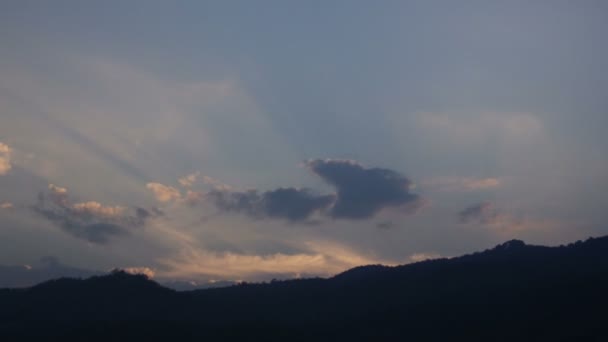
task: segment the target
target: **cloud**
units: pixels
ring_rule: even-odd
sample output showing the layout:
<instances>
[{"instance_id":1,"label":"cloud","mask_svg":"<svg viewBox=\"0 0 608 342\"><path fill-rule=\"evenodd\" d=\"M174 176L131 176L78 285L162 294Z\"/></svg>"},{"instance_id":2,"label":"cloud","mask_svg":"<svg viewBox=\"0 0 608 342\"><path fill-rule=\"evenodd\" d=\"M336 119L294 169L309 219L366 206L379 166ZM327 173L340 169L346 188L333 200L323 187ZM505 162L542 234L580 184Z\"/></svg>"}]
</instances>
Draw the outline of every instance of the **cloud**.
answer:
<instances>
[{"instance_id":1,"label":"cloud","mask_svg":"<svg viewBox=\"0 0 608 342\"><path fill-rule=\"evenodd\" d=\"M479 226L492 231L503 239L508 238L521 237L521 233L532 234L537 234L543 238L551 235L556 236L556 233L563 234L570 234L574 231L573 227L577 227L581 229L586 229L587 223L575 220L567 221L558 219L538 217L532 217L503 210L488 202L482 202L466 208L458 214L460 223Z\"/></svg>"},{"instance_id":2,"label":"cloud","mask_svg":"<svg viewBox=\"0 0 608 342\"><path fill-rule=\"evenodd\" d=\"M178 179L178 181L181 185L185 187L189 187L193 186L197 179L200 175L200 172L196 172L194 173L193 173Z\"/></svg>"},{"instance_id":3,"label":"cloud","mask_svg":"<svg viewBox=\"0 0 608 342\"><path fill-rule=\"evenodd\" d=\"M161 210L157 208L154 207L150 210L148 210L143 208L137 207L136 206L135 211L136 216L139 221L143 221L149 218L151 218L165 216L165 213Z\"/></svg>"},{"instance_id":4,"label":"cloud","mask_svg":"<svg viewBox=\"0 0 608 342\"><path fill-rule=\"evenodd\" d=\"M507 230L511 231L524 229L526 227L530 228L547 227L549 222L521 218L509 213L504 212L496 207L495 205L489 202L482 202L466 208L458 214L460 223L481 225L501 230Z\"/></svg>"},{"instance_id":5,"label":"cloud","mask_svg":"<svg viewBox=\"0 0 608 342\"><path fill-rule=\"evenodd\" d=\"M53 184L49 184L48 188L50 189L53 194L59 194L63 195L67 194L67 188L60 187Z\"/></svg>"},{"instance_id":6,"label":"cloud","mask_svg":"<svg viewBox=\"0 0 608 342\"><path fill-rule=\"evenodd\" d=\"M14 208L14 207L13 203L9 202L4 202L0 203L0 209L10 209Z\"/></svg>"},{"instance_id":7,"label":"cloud","mask_svg":"<svg viewBox=\"0 0 608 342\"><path fill-rule=\"evenodd\" d=\"M423 261L441 258L441 255L436 253L415 253L411 255L410 254L409 261L410 261L414 263Z\"/></svg>"},{"instance_id":8,"label":"cloud","mask_svg":"<svg viewBox=\"0 0 608 342\"><path fill-rule=\"evenodd\" d=\"M140 274L144 275L149 278L153 278L155 276L156 272L152 269L148 267L128 267L126 268L122 268L122 270L128 273L133 274Z\"/></svg>"},{"instance_id":9,"label":"cloud","mask_svg":"<svg viewBox=\"0 0 608 342\"><path fill-rule=\"evenodd\" d=\"M305 164L311 171L336 188L336 199L330 211L330 215L335 218L362 219L369 218L386 208L402 208L406 212L411 212L414 207L419 207L415 204L420 202L420 197L410 192L413 186L410 180L395 171L381 168L367 168L352 160L316 159L307 161Z\"/></svg>"},{"instance_id":10,"label":"cloud","mask_svg":"<svg viewBox=\"0 0 608 342\"><path fill-rule=\"evenodd\" d=\"M1 142L0 143L0 153L2 153L6 154L10 153L10 149L9 146Z\"/></svg>"},{"instance_id":11,"label":"cloud","mask_svg":"<svg viewBox=\"0 0 608 342\"><path fill-rule=\"evenodd\" d=\"M481 178L463 177L439 177L437 178L421 182L421 185L433 189L440 191L473 191L486 190L498 188L503 185L502 179L494 177Z\"/></svg>"},{"instance_id":12,"label":"cloud","mask_svg":"<svg viewBox=\"0 0 608 342\"><path fill-rule=\"evenodd\" d=\"M376 225L377 228L384 229L390 229L394 227L395 225L395 223L391 221L385 221L381 222L378 222Z\"/></svg>"},{"instance_id":13,"label":"cloud","mask_svg":"<svg viewBox=\"0 0 608 342\"><path fill-rule=\"evenodd\" d=\"M498 140L504 143L515 144L529 143L534 141L543 134L544 126L539 117L531 113L495 112L485 112L481 113L420 113L417 115L418 123L422 128L432 131L432 135L445 139L451 144L482 144Z\"/></svg>"},{"instance_id":14,"label":"cloud","mask_svg":"<svg viewBox=\"0 0 608 342\"><path fill-rule=\"evenodd\" d=\"M458 213L460 223L474 223L489 224L494 222L499 218L499 213L492 203L488 202L481 202L468 207L464 209Z\"/></svg>"},{"instance_id":15,"label":"cloud","mask_svg":"<svg viewBox=\"0 0 608 342\"><path fill-rule=\"evenodd\" d=\"M199 172L196 172L180 178L179 177L178 181L182 187L187 188L185 195L178 189L174 187L155 182L149 183L145 186L154 193L156 200L160 202L172 202L185 203L193 206L198 204L203 201L208 194L215 192L231 192L232 187L218 180L208 176L203 175ZM212 189L206 193L204 192L190 189L195 185L198 179L202 179L202 185L206 185Z\"/></svg>"},{"instance_id":16,"label":"cloud","mask_svg":"<svg viewBox=\"0 0 608 342\"><path fill-rule=\"evenodd\" d=\"M127 230L123 227L117 224L104 222L87 224L83 224L77 221L64 218L62 225L65 231L78 238L83 239L96 244L107 244L111 238L128 234Z\"/></svg>"},{"instance_id":17,"label":"cloud","mask_svg":"<svg viewBox=\"0 0 608 342\"><path fill-rule=\"evenodd\" d=\"M145 186L149 189L152 190L154 194L156 199L161 202L168 202L181 199L181 194L179 190L173 187L164 185L159 183L153 183L149 183Z\"/></svg>"},{"instance_id":18,"label":"cloud","mask_svg":"<svg viewBox=\"0 0 608 342\"><path fill-rule=\"evenodd\" d=\"M392 170L377 168L367 168L354 161L346 160L316 159L304 162L306 167L336 189L336 193L326 194L319 194L305 188L285 187L263 192L255 189L246 191L234 191L214 181L215 189L206 193L189 192L187 196L190 205L203 199L208 201L222 212L231 212L244 214L257 219L272 218L285 219L292 222L312 222L311 218L316 214L337 219L369 219L385 209L398 210L402 213L412 214L429 202L410 192L413 186L409 179ZM158 187L163 194L166 187ZM179 192L174 197L181 198Z\"/></svg>"},{"instance_id":19,"label":"cloud","mask_svg":"<svg viewBox=\"0 0 608 342\"><path fill-rule=\"evenodd\" d=\"M192 206L193 206L203 201L205 194L201 192L197 191L187 190L186 194L183 199L184 202Z\"/></svg>"},{"instance_id":20,"label":"cloud","mask_svg":"<svg viewBox=\"0 0 608 342\"><path fill-rule=\"evenodd\" d=\"M0 143L0 175L4 175L6 174L10 171L12 167L11 160L11 148L7 145L1 142Z\"/></svg>"},{"instance_id":21,"label":"cloud","mask_svg":"<svg viewBox=\"0 0 608 342\"><path fill-rule=\"evenodd\" d=\"M219 180L216 179L208 176L203 176L203 183L212 187L214 190L227 191L231 190L232 188L231 186L224 183Z\"/></svg>"},{"instance_id":22,"label":"cloud","mask_svg":"<svg viewBox=\"0 0 608 342\"><path fill-rule=\"evenodd\" d=\"M430 202L411 192L413 185L409 179L395 171L381 168L367 168L354 161L348 160L315 159L304 162L307 168L336 189L336 193L320 194L306 188L288 187L281 187L273 190L265 191L254 189L243 191L232 190L230 186L208 176L202 176L203 184L212 186L213 189L205 192L187 189L185 195L176 188L158 183L149 183L145 186L153 192L158 201L165 202L185 203L193 206L202 202L210 203L222 213L236 213L243 214L255 219L282 219L292 222L315 222L312 218L316 215L340 219L369 219L385 209L397 210L401 213L412 214ZM201 175L197 172L178 179L181 185L188 188L192 187Z\"/></svg>"},{"instance_id":23,"label":"cloud","mask_svg":"<svg viewBox=\"0 0 608 342\"><path fill-rule=\"evenodd\" d=\"M105 244L109 242L110 238L117 236L129 234L125 228L114 223L104 222L95 222L93 218L84 219L72 213L68 210L35 206L32 208L34 212L40 215L62 229L67 233L77 238L82 239L95 244Z\"/></svg>"},{"instance_id":24,"label":"cloud","mask_svg":"<svg viewBox=\"0 0 608 342\"><path fill-rule=\"evenodd\" d=\"M463 180L463 184L464 188L471 190L476 190L494 188L499 187L501 184L501 180L500 180L496 178L483 178L481 179L465 179Z\"/></svg>"},{"instance_id":25,"label":"cloud","mask_svg":"<svg viewBox=\"0 0 608 342\"><path fill-rule=\"evenodd\" d=\"M64 206L67 205L68 198L67 195L67 189L62 187L59 187L53 184L49 184L48 188L50 191L50 197L53 202L54 203L60 206Z\"/></svg>"},{"instance_id":26,"label":"cloud","mask_svg":"<svg viewBox=\"0 0 608 342\"><path fill-rule=\"evenodd\" d=\"M104 206L98 202L92 201L77 203L72 205L73 210L77 213L84 215L103 217L107 217L111 218L120 216L125 211L125 207L115 206Z\"/></svg>"},{"instance_id":27,"label":"cloud","mask_svg":"<svg viewBox=\"0 0 608 342\"><path fill-rule=\"evenodd\" d=\"M256 190L252 190L244 192L216 191L209 192L207 196L212 200L216 207L225 212L235 212L244 213L255 218L282 218L291 221L302 221L308 219L315 213L327 209L334 200L334 195L316 195L307 189L287 188L280 188L275 190L260 193Z\"/></svg>"},{"instance_id":28,"label":"cloud","mask_svg":"<svg viewBox=\"0 0 608 342\"><path fill-rule=\"evenodd\" d=\"M50 183L48 195L51 201L46 201L47 195L40 193L37 204L31 207L33 211L61 228L66 232L74 237L98 244L107 244L111 238L129 234L130 228L143 226L147 219L161 215L155 211L151 212L142 208L135 208L129 211L126 207L116 206L105 206L95 201L82 202L71 204L68 197L68 190Z\"/></svg>"},{"instance_id":29,"label":"cloud","mask_svg":"<svg viewBox=\"0 0 608 342\"><path fill-rule=\"evenodd\" d=\"M190 188L195 185L198 180L201 179L203 184L208 186L215 190L228 190L232 189L232 187L215 178L206 175L202 175L199 171L180 178L179 177L178 181L180 185L186 188Z\"/></svg>"},{"instance_id":30,"label":"cloud","mask_svg":"<svg viewBox=\"0 0 608 342\"><path fill-rule=\"evenodd\" d=\"M306 242L303 247L306 250L295 254L277 253L260 255L256 254L246 254L227 252L220 253L204 250L188 244L183 245L178 254L168 258L163 258L158 261L165 269L161 275L166 278L181 279L194 277L216 279L253 279L267 279L269 275L276 275L288 277L298 277L303 274L318 276L331 276L356 266L382 263L386 265L393 264L386 260L372 258L359 254L345 246L325 241Z\"/></svg>"}]
</instances>

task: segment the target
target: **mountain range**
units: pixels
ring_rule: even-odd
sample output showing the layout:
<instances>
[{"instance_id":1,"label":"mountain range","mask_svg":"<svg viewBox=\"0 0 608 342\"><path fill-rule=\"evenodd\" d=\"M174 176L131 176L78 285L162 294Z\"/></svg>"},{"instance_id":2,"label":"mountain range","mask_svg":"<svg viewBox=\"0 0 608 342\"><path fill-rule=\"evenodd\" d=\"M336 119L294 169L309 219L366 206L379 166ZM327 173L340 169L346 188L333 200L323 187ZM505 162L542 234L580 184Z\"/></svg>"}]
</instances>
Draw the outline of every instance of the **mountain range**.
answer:
<instances>
[{"instance_id":1,"label":"mountain range","mask_svg":"<svg viewBox=\"0 0 608 342\"><path fill-rule=\"evenodd\" d=\"M88 340L169 338L173 340L204 340L359 341L608 341L605 325L608 315L608 237L601 237L557 247L532 246L518 240L508 241L491 249L455 258L430 260L402 266L371 265L358 267L329 278L302 279L250 284L246 283L220 288L179 292L162 286L144 276L115 271L107 275L78 279L63 278L44 282L29 288L0 290L0 334L17 339L54 338Z\"/></svg>"}]
</instances>

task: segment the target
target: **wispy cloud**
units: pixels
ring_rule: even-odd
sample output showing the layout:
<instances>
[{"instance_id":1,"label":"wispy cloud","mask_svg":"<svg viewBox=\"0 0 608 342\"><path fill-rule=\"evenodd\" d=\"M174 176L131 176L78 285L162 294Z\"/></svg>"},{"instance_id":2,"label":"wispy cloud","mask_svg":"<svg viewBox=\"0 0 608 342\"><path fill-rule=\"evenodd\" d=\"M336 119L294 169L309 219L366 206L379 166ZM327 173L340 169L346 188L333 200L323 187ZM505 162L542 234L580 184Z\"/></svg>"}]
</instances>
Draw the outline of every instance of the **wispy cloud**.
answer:
<instances>
[{"instance_id":1,"label":"wispy cloud","mask_svg":"<svg viewBox=\"0 0 608 342\"><path fill-rule=\"evenodd\" d=\"M464 209L458 213L459 219L461 223L470 223L493 224L499 222L504 219L498 210L492 203L488 202L481 202L468 207Z\"/></svg>"},{"instance_id":2,"label":"wispy cloud","mask_svg":"<svg viewBox=\"0 0 608 342\"><path fill-rule=\"evenodd\" d=\"M501 178L493 177L480 178L466 177L438 177L420 182L420 185L427 188L438 191L478 191L496 189L503 186L504 182Z\"/></svg>"},{"instance_id":3,"label":"wispy cloud","mask_svg":"<svg viewBox=\"0 0 608 342\"><path fill-rule=\"evenodd\" d=\"M0 175L5 175L10 171L12 167L11 160L11 148L7 145L1 142L0 143Z\"/></svg>"},{"instance_id":4,"label":"wispy cloud","mask_svg":"<svg viewBox=\"0 0 608 342\"><path fill-rule=\"evenodd\" d=\"M503 143L514 144L528 143L535 140L544 133L544 127L542 122L538 116L531 113L501 112L483 112L481 113L470 113L466 114L450 113L419 113L417 116L417 121L420 126L441 139L447 139L450 143L469 144L485 143L498 140Z\"/></svg>"},{"instance_id":5,"label":"wispy cloud","mask_svg":"<svg viewBox=\"0 0 608 342\"><path fill-rule=\"evenodd\" d=\"M557 220L543 219L526 217L522 215L517 215L508 211L502 210L489 202L483 202L467 207L458 213L459 223L464 224L476 225L492 229L498 233L509 233L539 231L547 231L562 229L569 224L573 226L580 225L576 223L561 222Z\"/></svg>"},{"instance_id":6,"label":"wispy cloud","mask_svg":"<svg viewBox=\"0 0 608 342\"><path fill-rule=\"evenodd\" d=\"M1 203L0 204L0 209L12 209L14 208L14 204L10 202L3 202Z\"/></svg>"},{"instance_id":7,"label":"wispy cloud","mask_svg":"<svg viewBox=\"0 0 608 342\"><path fill-rule=\"evenodd\" d=\"M220 253L208 251L190 246L185 246L179 250L178 254L172 257L159 260L166 270L160 273L164 277L187 279L193 277L200 277L214 279L261 279L276 275L287 277L297 277L304 275L330 276L356 266L381 263L392 264L388 261L367 257L339 244L318 241L303 244L307 252L292 254L277 253L260 255L256 254L244 254L229 252Z\"/></svg>"}]
</instances>

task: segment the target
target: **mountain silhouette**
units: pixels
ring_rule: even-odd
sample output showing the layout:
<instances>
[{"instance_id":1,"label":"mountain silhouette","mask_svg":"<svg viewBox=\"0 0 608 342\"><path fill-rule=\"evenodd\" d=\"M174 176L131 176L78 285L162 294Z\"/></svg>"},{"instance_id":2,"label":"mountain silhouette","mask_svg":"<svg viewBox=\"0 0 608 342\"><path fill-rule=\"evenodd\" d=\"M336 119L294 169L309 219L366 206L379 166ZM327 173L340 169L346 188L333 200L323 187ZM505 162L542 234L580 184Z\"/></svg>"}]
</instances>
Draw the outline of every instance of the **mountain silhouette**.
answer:
<instances>
[{"instance_id":1,"label":"mountain silhouette","mask_svg":"<svg viewBox=\"0 0 608 342\"><path fill-rule=\"evenodd\" d=\"M164 338L175 340L204 340L359 341L604 341L608 341L608 334L604 328L608 310L608 236L557 247L532 246L518 240L512 240L487 250L455 258L430 260L402 266L371 265L354 268L328 279L304 279L255 284L241 284L223 288L178 292L164 287L142 275L133 275L120 271L84 279L61 279L49 281L29 288L0 290L0 331L3 336L19 338L58 338L86 340L114 340Z\"/></svg>"}]
</instances>

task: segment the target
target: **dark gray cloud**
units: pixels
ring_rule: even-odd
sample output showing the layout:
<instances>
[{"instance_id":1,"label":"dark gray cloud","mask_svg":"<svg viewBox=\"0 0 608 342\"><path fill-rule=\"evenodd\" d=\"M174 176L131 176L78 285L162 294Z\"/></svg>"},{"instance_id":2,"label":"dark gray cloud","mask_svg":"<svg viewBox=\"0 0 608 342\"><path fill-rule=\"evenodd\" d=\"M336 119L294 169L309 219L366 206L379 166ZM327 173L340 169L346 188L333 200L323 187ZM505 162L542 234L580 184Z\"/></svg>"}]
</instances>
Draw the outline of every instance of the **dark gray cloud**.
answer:
<instances>
[{"instance_id":1,"label":"dark gray cloud","mask_svg":"<svg viewBox=\"0 0 608 342\"><path fill-rule=\"evenodd\" d=\"M302 220L307 218L312 214L317 211L326 209L334 200L334 195L316 195L307 190L303 190L292 188L280 188L273 191L265 192L263 196L263 205L267 214L273 217L284 217L293 220Z\"/></svg>"},{"instance_id":2,"label":"dark gray cloud","mask_svg":"<svg viewBox=\"0 0 608 342\"><path fill-rule=\"evenodd\" d=\"M286 188L281 188L274 190L261 193L255 190L243 192L219 191L211 191L207 196L211 198L216 207L223 211L243 213L255 218L279 218L286 219L290 221L304 221L310 218L314 213L326 210L334 200L334 195L318 195L306 189Z\"/></svg>"},{"instance_id":3,"label":"dark gray cloud","mask_svg":"<svg viewBox=\"0 0 608 342\"><path fill-rule=\"evenodd\" d=\"M149 210L142 208L106 207L97 202L84 202L72 204L69 200L67 189L50 184L48 194L40 192L38 196L38 201L36 205L30 206L33 212L45 218L72 236L97 244L105 244L115 237L128 235L132 228L144 226L147 220L162 215L162 211L155 208Z\"/></svg>"},{"instance_id":4,"label":"dark gray cloud","mask_svg":"<svg viewBox=\"0 0 608 342\"><path fill-rule=\"evenodd\" d=\"M245 191L215 190L207 193L206 197L212 201L218 209L224 212L231 212L242 213L255 218L280 218L295 222L312 222L311 217L316 213L338 219L366 219L372 217L384 208L399 207L406 212L419 208L422 202L419 196L410 192L412 185L409 179L394 171L380 168L367 168L353 161L341 160L325 160L318 159L306 161L306 166L313 172L336 189L336 193L323 195L317 194L307 189L289 188L280 188L271 191L261 192L254 190Z\"/></svg>"},{"instance_id":5,"label":"dark gray cloud","mask_svg":"<svg viewBox=\"0 0 608 342\"><path fill-rule=\"evenodd\" d=\"M67 233L73 236L93 243L100 244L108 243L112 237L124 235L128 235L128 229L124 226L117 223L105 222L91 218L85 219L79 217L68 210L61 208L53 208L34 206L31 209L36 213L45 218L57 226L61 228Z\"/></svg>"},{"instance_id":6,"label":"dark gray cloud","mask_svg":"<svg viewBox=\"0 0 608 342\"><path fill-rule=\"evenodd\" d=\"M330 215L335 218L361 219L370 218L384 208L404 206L410 209L419 206L420 200L419 196L410 192L412 184L408 178L392 170L380 168L367 168L354 161L346 160L316 159L305 162L309 169L328 183L336 188L337 195L336 200L330 211Z\"/></svg>"},{"instance_id":7,"label":"dark gray cloud","mask_svg":"<svg viewBox=\"0 0 608 342\"><path fill-rule=\"evenodd\" d=\"M111 237L124 235L128 235L128 230L123 226L116 224L103 222L88 224L81 224L80 222L67 220L63 222L62 227L69 233L76 237L87 240L87 241L98 244L104 244L108 243Z\"/></svg>"},{"instance_id":8,"label":"dark gray cloud","mask_svg":"<svg viewBox=\"0 0 608 342\"><path fill-rule=\"evenodd\" d=\"M140 207L136 207L135 210L135 217L132 217L132 224L135 225L142 225L144 224L146 219L158 217L163 216L165 216L165 214L161 209L154 207L149 210Z\"/></svg>"},{"instance_id":9,"label":"dark gray cloud","mask_svg":"<svg viewBox=\"0 0 608 342\"><path fill-rule=\"evenodd\" d=\"M376 227L382 229L390 229L394 227L395 225L395 223L391 221L383 221L385 222L380 222L376 224Z\"/></svg>"},{"instance_id":10,"label":"dark gray cloud","mask_svg":"<svg viewBox=\"0 0 608 342\"><path fill-rule=\"evenodd\" d=\"M208 192L207 197L212 200L216 207L222 211L231 212L243 213L253 217L262 217L259 213L259 209L261 201L260 196L257 190L251 190L243 192L235 191L214 191Z\"/></svg>"},{"instance_id":11,"label":"dark gray cloud","mask_svg":"<svg viewBox=\"0 0 608 342\"><path fill-rule=\"evenodd\" d=\"M487 224L495 222L500 216L496 208L494 208L493 204L489 202L481 202L468 207L459 212L458 215L460 223L474 223Z\"/></svg>"}]
</instances>

